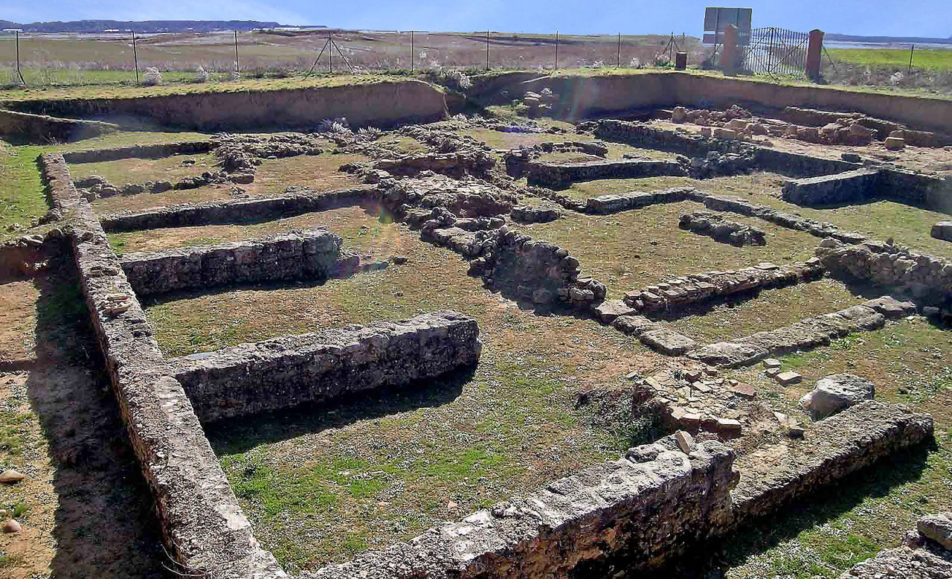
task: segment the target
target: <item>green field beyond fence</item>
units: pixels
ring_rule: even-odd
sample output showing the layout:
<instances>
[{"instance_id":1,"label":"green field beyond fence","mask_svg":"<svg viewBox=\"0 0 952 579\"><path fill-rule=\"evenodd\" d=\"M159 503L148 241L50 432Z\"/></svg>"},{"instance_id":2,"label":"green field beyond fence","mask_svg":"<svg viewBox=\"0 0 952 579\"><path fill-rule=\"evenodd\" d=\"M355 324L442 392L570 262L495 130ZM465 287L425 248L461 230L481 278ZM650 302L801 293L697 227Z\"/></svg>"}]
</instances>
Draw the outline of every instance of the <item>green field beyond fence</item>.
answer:
<instances>
[{"instance_id":1,"label":"green field beyond fence","mask_svg":"<svg viewBox=\"0 0 952 579\"><path fill-rule=\"evenodd\" d=\"M836 60L850 63L876 66L899 67L909 67L911 58L912 68L920 68L942 70L952 70L952 49L898 49L829 49L829 54Z\"/></svg>"}]
</instances>

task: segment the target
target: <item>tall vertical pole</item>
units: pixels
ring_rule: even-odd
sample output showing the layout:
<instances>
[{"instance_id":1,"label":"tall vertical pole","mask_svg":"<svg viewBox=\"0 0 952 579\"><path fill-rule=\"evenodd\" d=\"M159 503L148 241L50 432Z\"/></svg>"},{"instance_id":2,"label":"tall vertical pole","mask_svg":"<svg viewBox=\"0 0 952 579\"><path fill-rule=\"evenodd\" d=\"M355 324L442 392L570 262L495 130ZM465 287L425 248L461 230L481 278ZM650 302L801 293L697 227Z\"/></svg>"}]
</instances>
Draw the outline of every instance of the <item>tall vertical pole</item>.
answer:
<instances>
[{"instance_id":1,"label":"tall vertical pole","mask_svg":"<svg viewBox=\"0 0 952 579\"><path fill-rule=\"evenodd\" d=\"M329 60L329 73L333 75L333 60L331 47L333 42L332 38L332 34L329 34L328 38L328 42L329 50L328 48Z\"/></svg>"},{"instance_id":2,"label":"tall vertical pole","mask_svg":"<svg viewBox=\"0 0 952 579\"><path fill-rule=\"evenodd\" d=\"M555 61L554 70L558 70L558 64L559 58L558 60L559 40L559 32L557 29L556 33L555 52Z\"/></svg>"},{"instance_id":3,"label":"tall vertical pole","mask_svg":"<svg viewBox=\"0 0 952 579\"><path fill-rule=\"evenodd\" d=\"M414 70L415 49L414 46L414 32L412 29L410 32L411 48L411 53L410 68L411 74Z\"/></svg>"},{"instance_id":4,"label":"tall vertical pole","mask_svg":"<svg viewBox=\"0 0 952 579\"><path fill-rule=\"evenodd\" d=\"M910 53L909 66L908 64L907 74L911 73L912 66L913 62L913 58L915 46L913 43L911 46Z\"/></svg>"},{"instance_id":5,"label":"tall vertical pole","mask_svg":"<svg viewBox=\"0 0 952 579\"><path fill-rule=\"evenodd\" d=\"M238 47L238 39L237 30L235 30L234 33L235 60L235 70L236 76L240 74L239 58Z\"/></svg>"},{"instance_id":6,"label":"tall vertical pole","mask_svg":"<svg viewBox=\"0 0 952 579\"><path fill-rule=\"evenodd\" d=\"M490 37L491 31L487 30L486 37L486 70L488 71L490 68Z\"/></svg>"},{"instance_id":7,"label":"tall vertical pole","mask_svg":"<svg viewBox=\"0 0 952 579\"><path fill-rule=\"evenodd\" d=\"M139 76L139 71L137 55L137 51L136 38L134 30L132 30L132 42L133 46L134 62L136 81L136 85L139 85L140 81Z\"/></svg>"},{"instance_id":8,"label":"tall vertical pole","mask_svg":"<svg viewBox=\"0 0 952 579\"><path fill-rule=\"evenodd\" d=\"M621 36L620 32L618 33L617 42L616 67L620 69L620 56L621 40Z\"/></svg>"},{"instance_id":9,"label":"tall vertical pole","mask_svg":"<svg viewBox=\"0 0 952 579\"><path fill-rule=\"evenodd\" d=\"M21 83L26 86L25 80L23 78L20 66L19 36L19 30L16 30L16 38L15 42L16 46L16 64L17 74L19 78Z\"/></svg>"}]
</instances>

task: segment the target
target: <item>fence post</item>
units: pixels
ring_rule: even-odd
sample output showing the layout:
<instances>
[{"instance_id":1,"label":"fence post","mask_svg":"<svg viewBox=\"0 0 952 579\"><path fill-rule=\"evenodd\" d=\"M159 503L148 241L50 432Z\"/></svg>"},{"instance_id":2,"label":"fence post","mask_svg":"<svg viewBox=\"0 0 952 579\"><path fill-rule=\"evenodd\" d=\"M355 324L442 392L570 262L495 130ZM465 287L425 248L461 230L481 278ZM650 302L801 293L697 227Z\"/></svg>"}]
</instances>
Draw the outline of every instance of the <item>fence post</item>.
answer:
<instances>
[{"instance_id":1,"label":"fence post","mask_svg":"<svg viewBox=\"0 0 952 579\"><path fill-rule=\"evenodd\" d=\"M137 55L137 51L136 38L134 30L132 30L132 40L134 59L134 64L136 80L136 85L140 85L139 72L138 62Z\"/></svg>"},{"instance_id":2,"label":"fence post","mask_svg":"<svg viewBox=\"0 0 952 579\"><path fill-rule=\"evenodd\" d=\"M240 75L239 57L238 46L238 41L237 30L235 30L234 33L235 58L235 71L236 77Z\"/></svg>"},{"instance_id":3,"label":"fence post","mask_svg":"<svg viewBox=\"0 0 952 579\"><path fill-rule=\"evenodd\" d=\"M907 74L911 74L911 71L913 63L913 58L915 46L913 43L911 46L909 64L907 70Z\"/></svg>"},{"instance_id":4,"label":"fence post","mask_svg":"<svg viewBox=\"0 0 952 579\"><path fill-rule=\"evenodd\" d=\"M823 44L824 32L818 29L810 30L805 70L807 77L815 82L820 81L821 67L821 61Z\"/></svg>"},{"instance_id":5,"label":"fence post","mask_svg":"<svg viewBox=\"0 0 952 579\"><path fill-rule=\"evenodd\" d=\"M617 41L616 68L620 68L620 57L621 39L621 35L619 31Z\"/></svg>"},{"instance_id":6,"label":"fence post","mask_svg":"<svg viewBox=\"0 0 952 579\"><path fill-rule=\"evenodd\" d=\"M738 52L738 30L737 25L729 24L724 27L723 44L723 49L721 59L721 66L725 74L734 74L737 68Z\"/></svg>"},{"instance_id":7,"label":"fence post","mask_svg":"<svg viewBox=\"0 0 952 579\"><path fill-rule=\"evenodd\" d=\"M491 31L487 29L486 38L486 71L490 70L490 39Z\"/></svg>"},{"instance_id":8,"label":"fence post","mask_svg":"<svg viewBox=\"0 0 952 579\"><path fill-rule=\"evenodd\" d=\"M415 56L414 39L414 31L412 30L410 31L411 49L410 72L412 73L414 70L414 60Z\"/></svg>"},{"instance_id":9,"label":"fence post","mask_svg":"<svg viewBox=\"0 0 952 579\"><path fill-rule=\"evenodd\" d=\"M333 41L332 34L329 33L328 40L329 68L329 74L333 74L333 62L332 49L331 51Z\"/></svg>"},{"instance_id":10,"label":"fence post","mask_svg":"<svg viewBox=\"0 0 952 579\"><path fill-rule=\"evenodd\" d=\"M557 29L556 33L555 48L555 59L554 70L558 70L558 60L559 38L559 32Z\"/></svg>"},{"instance_id":11,"label":"fence post","mask_svg":"<svg viewBox=\"0 0 952 579\"><path fill-rule=\"evenodd\" d=\"M19 30L16 30L15 34L16 38L15 40L16 50L16 66L17 74L23 86L27 86L21 72L20 62L19 39Z\"/></svg>"}]
</instances>

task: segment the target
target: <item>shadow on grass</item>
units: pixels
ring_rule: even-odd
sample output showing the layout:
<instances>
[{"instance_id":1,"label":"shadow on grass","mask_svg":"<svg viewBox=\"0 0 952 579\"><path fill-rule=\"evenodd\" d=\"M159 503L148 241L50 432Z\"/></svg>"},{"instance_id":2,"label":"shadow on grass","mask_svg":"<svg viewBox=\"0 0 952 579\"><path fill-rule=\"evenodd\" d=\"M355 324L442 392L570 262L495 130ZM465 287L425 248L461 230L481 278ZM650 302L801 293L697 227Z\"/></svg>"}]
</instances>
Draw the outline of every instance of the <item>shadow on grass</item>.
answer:
<instances>
[{"instance_id":1,"label":"shadow on grass","mask_svg":"<svg viewBox=\"0 0 952 579\"><path fill-rule=\"evenodd\" d=\"M305 405L292 410L269 413L250 417L228 419L205 425L206 434L214 450L219 456L242 453L262 444L274 443L301 436L344 427L350 424L423 408L437 407L454 401L462 392L463 387L473 378L476 370L474 366L433 379L418 381L406 387L381 389L345 396L329 403L318 403Z\"/></svg>"},{"instance_id":2,"label":"shadow on grass","mask_svg":"<svg viewBox=\"0 0 952 579\"><path fill-rule=\"evenodd\" d=\"M918 480L926 467L929 453L937 449L935 441L930 442L882 460L872 467L860 471L773 515L743 526L735 532L694 549L666 567L650 574L637 574L639 578L655 579L681 577L687 579L709 579L721 577L730 569L745 564L750 557L763 553L787 541L793 540L802 532L826 524L860 505L866 498L882 498L898 486ZM881 538L884 542L896 543L901 536Z\"/></svg>"},{"instance_id":3,"label":"shadow on grass","mask_svg":"<svg viewBox=\"0 0 952 579\"><path fill-rule=\"evenodd\" d=\"M52 259L48 272L35 278L39 290L36 331L37 362L26 380L27 394L47 442L53 474L55 512L52 533L56 546L51 565L53 577L164 577L163 566L169 562L162 548L160 528L154 513L153 500L128 439L117 404L104 371L104 363L95 340L71 259L67 251Z\"/></svg>"}]
</instances>

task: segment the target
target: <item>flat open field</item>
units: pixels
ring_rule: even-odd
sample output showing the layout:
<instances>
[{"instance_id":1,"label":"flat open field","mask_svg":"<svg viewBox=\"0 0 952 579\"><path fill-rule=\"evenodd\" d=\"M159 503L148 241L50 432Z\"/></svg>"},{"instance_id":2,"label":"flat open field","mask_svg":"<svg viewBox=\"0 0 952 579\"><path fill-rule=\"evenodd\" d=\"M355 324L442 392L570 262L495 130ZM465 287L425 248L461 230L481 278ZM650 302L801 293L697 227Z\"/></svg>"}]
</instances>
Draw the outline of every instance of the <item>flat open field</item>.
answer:
<instances>
[{"instance_id":1,"label":"flat open field","mask_svg":"<svg viewBox=\"0 0 952 579\"><path fill-rule=\"evenodd\" d=\"M830 48L829 53L835 59L850 63L878 66L908 67L912 56L912 67L919 68L941 70L952 70L952 48L946 49L924 49L918 48L911 51L907 48L884 49L860 49Z\"/></svg>"}]
</instances>

